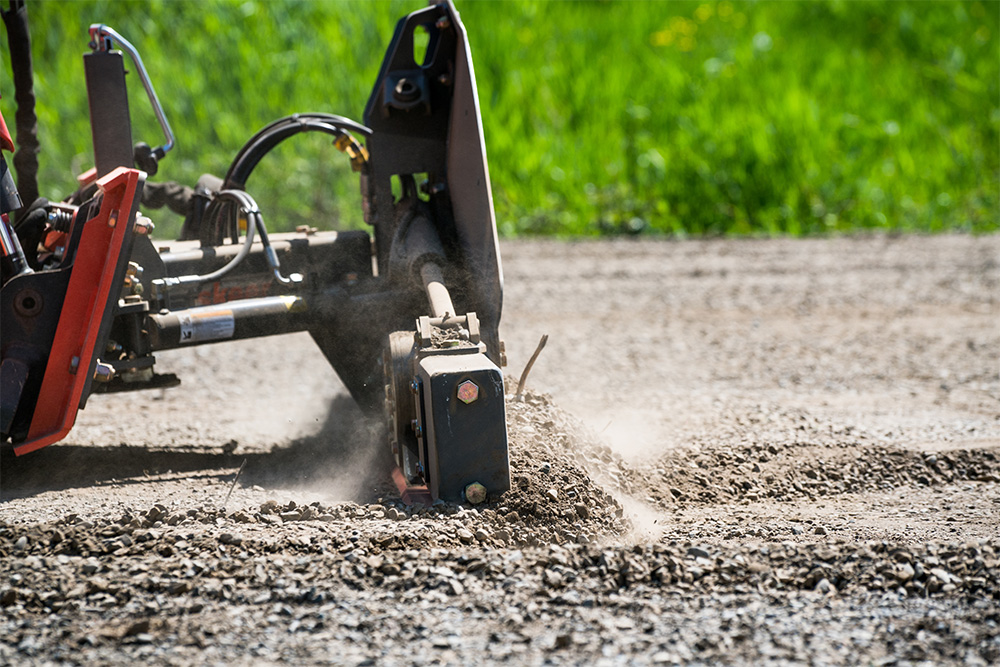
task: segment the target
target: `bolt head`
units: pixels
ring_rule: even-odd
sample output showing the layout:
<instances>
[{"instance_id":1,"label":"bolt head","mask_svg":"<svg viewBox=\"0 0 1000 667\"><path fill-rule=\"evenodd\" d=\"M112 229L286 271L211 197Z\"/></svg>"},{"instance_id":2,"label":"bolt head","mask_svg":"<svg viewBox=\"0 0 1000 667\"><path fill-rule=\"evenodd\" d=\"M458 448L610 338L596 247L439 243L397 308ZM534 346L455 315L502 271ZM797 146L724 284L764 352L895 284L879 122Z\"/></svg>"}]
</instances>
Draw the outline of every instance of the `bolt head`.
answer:
<instances>
[{"instance_id":1,"label":"bolt head","mask_svg":"<svg viewBox=\"0 0 1000 667\"><path fill-rule=\"evenodd\" d=\"M155 227L154 223L147 217L142 215L137 215L134 230L137 235L149 235Z\"/></svg>"},{"instance_id":2,"label":"bolt head","mask_svg":"<svg viewBox=\"0 0 1000 667\"><path fill-rule=\"evenodd\" d=\"M478 504L486 500L487 494L486 488L480 483L474 481L474 483L467 485L464 490L464 494L468 502L473 505Z\"/></svg>"},{"instance_id":3,"label":"bolt head","mask_svg":"<svg viewBox=\"0 0 1000 667\"><path fill-rule=\"evenodd\" d=\"M94 380L98 382L109 382L115 377L115 371L113 367L107 364L100 362L96 364L94 374Z\"/></svg>"},{"instance_id":4,"label":"bolt head","mask_svg":"<svg viewBox=\"0 0 1000 667\"><path fill-rule=\"evenodd\" d=\"M478 399L479 392L479 388L475 383L470 380L466 380L458 385L457 392L457 398L466 404L470 404Z\"/></svg>"}]
</instances>

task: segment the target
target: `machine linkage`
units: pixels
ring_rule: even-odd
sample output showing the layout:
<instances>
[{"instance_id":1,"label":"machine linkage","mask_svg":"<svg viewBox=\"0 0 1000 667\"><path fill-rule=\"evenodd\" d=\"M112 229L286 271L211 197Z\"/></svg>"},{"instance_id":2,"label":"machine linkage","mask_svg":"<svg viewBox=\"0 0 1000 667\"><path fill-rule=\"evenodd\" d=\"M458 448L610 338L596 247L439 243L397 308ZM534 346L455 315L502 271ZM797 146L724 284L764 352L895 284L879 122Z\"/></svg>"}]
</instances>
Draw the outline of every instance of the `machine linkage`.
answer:
<instances>
[{"instance_id":1,"label":"machine linkage","mask_svg":"<svg viewBox=\"0 0 1000 667\"><path fill-rule=\"evenodd\" d=\"M58 205L41 199L18 210L14 226L3 225L2 341L3 435L20 455L64 438L90 394L179 385L179 377L156 373L156 354L170 349L300 331L309 332L362 409L386 422L401 493L409 500L463 500L470 485L496 495L510 487L499 321L502 301L502 276L474 74L464 26L448 0L411 14L399 22L365 111L365 124L326 113L296 114L271 123L257 132L237 155L225 177L203 176L195 187L146 182L176 142L137 49L113 29L98 23L90 27L91 51L84 56L96 165L73 196ZM270 234L246 184L256 165L278 144L306 131L328 134L358 172L367 231L318 231L310 225L292 233ZM133 145L123 52L131 58L166 137L163 146ZM139 211L165 204L186 217L179 241L154 241L152 221ZM431 39L421 62L414 61L415 30L426 31Z\"/></svg>"}]
</instances>

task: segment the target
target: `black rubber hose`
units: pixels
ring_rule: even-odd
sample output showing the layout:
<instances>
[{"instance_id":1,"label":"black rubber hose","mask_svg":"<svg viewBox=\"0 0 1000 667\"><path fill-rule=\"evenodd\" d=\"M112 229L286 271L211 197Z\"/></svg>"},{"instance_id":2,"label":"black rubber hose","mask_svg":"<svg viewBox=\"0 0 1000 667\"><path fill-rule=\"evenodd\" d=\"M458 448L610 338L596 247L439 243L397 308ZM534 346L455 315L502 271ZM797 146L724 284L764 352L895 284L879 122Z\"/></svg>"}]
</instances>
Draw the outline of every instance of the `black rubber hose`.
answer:
<instances>
[{"instance_id":1,"label":"black rubber hose","mask_svg":"<svg viewBox=\"0 0 1000 667\"><path fill-rule=\"evenodd\" d=\"M177 285L188 284L195 284L217 281L227 274L246 258L253 243L255 229L263 228L262 220L258 222L259 210L253 199L244 191L224 190L216 194L206 214L206 220L211 223L214 217L222 217L227 211L228 205L237 204L237 214L241 208L248 216L247 228L244 242L237 254L221 268L208 274L173 277L167 277L158 280L167 288Z\"/></svg>"},{"instance_id":2,"label":"black rubber hose","mask_svg":"<svg viewBox=\"0 0 1000 667\"><path fill-rule=\"evenodd\" d=\"M338 115L318 112L307 112L294 114L277 119L262 128L246 142L234 160L234 163L240 160L243 153L253 144L257 142L260 138L280 125L305 119L313 119L324 120L334 125L340 126L349 131L353 131L369 137L373 132L370 128L350 119Z\"/></svg>"},{"instance_id":3,"label":"black rubber hose","mask_svg":"<svg viewBox=\"0 0 1000 667\"><path fill-rule=\"evenodd\" d=\"M15 231L23 248L26 248L25 255L28 265L35 271L43 269L38 260L38 248L44 238L48 221L48 212L49 200L42 198L38 198L30 205L22 210L14 226Z\"/></svg>"},{"instance_id":4,"label":"black rubber hose","mask_svg":"<svg viewBox=\"0 0 1000 667\"><path fill-rule=\"evenodd\" d=\"M11 0L9 10L0 10L7 32L17 108L15 119L16 125L16 139L18 148L12 161L17 175L17 185L23 202L34 202L38 197L38 189L37 180L39 143L37 139L37 118L35 112L35 96L33 88L33 71L27 11L24 0Z\"/></svg>"},{"instance_id":5,"label":"black rubber hose","mask_svg":"<svg viewBox=\"0 0 1000 667\"><path fill-rule=\"evenodd\" d=\"M303 132L316 131L338 136L352 131L367 135L373 133L369 128L348 119L330 114L306 113L286 117L276 120L256 133L239 152L227 172L223 187L227 189L245 189L246 183L253 170L263 157L281 142L290 137Z\"/></svg>"}]
</instances>

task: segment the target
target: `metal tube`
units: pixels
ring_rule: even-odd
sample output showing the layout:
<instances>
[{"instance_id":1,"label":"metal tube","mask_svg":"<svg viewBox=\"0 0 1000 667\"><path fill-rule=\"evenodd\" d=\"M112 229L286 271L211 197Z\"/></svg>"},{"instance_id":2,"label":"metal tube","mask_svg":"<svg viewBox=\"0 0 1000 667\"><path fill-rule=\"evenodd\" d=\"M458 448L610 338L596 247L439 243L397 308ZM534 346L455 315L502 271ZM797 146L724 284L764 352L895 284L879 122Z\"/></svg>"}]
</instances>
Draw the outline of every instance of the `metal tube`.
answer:
<instances>
[{"instance_id":1,"label":"metal tube","mask_svg":"<svg viewBox=\"0 0 1000 667\"><path fill-rule=\"evenodd\" d=\"M431 311L432 317L439 318L445 318L456 314L449 292L444 283L443 276L440 266L434 262L428 261L423 264L420 270Z\"/></svg>"},{"instance_id":2,"label":"metal tube","mask_svg":"<svg viewBox=\"0 0 1000 667\"><path fill-rule=\"evenodd\" d=\"M243 299L215 305L198 307L183 310L149 315L147 319L151 350L156 351L220 341L242 339L307 330L314 317L303 298L295 296L276 296L251 299Z\"/></svg>"},{"instance_id":3,"label":"metal tube","mask_svg":"<svg viewBox=\"0 0 1000 667\"><path fill-rule=\"evenodd\" d=\"M4 213L0 219L0 253L2 253L3 258L8 260L13 268L14 275L28 274L33 272L28 263L15 231L9 228L8 215Z\"/></svg>"}]
</instances>

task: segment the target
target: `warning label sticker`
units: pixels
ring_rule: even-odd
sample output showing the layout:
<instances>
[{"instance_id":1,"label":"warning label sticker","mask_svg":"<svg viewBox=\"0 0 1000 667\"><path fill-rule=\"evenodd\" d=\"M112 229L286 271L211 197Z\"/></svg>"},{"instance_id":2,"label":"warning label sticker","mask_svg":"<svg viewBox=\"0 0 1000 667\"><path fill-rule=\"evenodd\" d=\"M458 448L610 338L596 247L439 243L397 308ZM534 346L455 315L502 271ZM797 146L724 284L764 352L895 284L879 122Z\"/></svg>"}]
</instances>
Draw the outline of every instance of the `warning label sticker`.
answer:
<instances>
[{"instance_id":1,"label":"warning label sticker","mask_svg":"<svg viewBox=\"0 0 1000 667\"><path fill-rule=\"evenodd\" d=\"M227 339L233 336L235 328L235 321L231 310L213 310L204 312L179 314L180 328L180 343L183 344Z\"/></svg>"}]
</instances>

